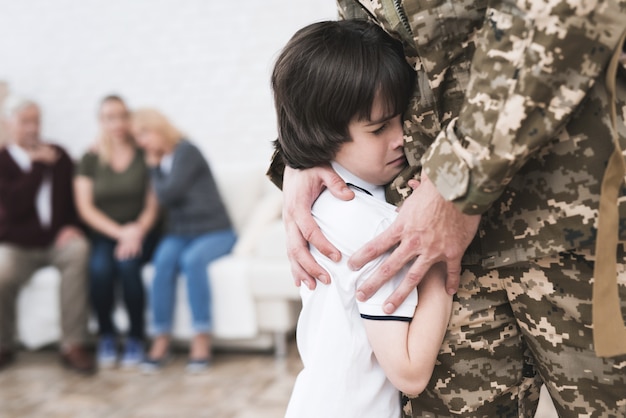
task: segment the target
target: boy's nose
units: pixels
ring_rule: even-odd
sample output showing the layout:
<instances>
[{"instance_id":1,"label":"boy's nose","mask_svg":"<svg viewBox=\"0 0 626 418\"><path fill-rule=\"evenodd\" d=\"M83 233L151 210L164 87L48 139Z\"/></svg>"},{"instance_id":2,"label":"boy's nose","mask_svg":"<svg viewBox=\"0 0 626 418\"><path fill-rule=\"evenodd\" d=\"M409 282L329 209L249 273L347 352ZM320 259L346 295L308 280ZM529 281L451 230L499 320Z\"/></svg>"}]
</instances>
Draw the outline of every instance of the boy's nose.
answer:
<instances>
[{"instance_id":1,"label":"boy's nose","mask_svg":"<svg viewBox=\"0 0 626 418\"><path fill-rule=\"evenodd\" d=\"M404 140L403 135L403 131L402 126L400 126L394 130L393 134L393 138L391 144L393 149L404 146L403 145Z\"/></svg>"}]
</instances>

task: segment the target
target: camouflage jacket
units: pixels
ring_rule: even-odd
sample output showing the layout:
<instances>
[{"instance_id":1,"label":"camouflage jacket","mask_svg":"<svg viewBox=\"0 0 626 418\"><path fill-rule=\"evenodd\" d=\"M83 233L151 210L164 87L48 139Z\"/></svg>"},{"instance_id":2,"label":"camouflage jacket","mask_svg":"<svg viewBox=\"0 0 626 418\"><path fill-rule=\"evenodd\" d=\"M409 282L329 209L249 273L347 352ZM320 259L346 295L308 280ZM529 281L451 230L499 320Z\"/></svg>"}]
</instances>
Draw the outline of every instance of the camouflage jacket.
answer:
<instances>
[{"instance_id":1,"label":"camouflage jacket","mask_svg":"<svg viewBox=\"0 0 626 418\"><path fill-rule=\"evenodd\" d=\"M560 1L529 0L525 2L473 0L338 0L340 18L370 18L403 43L408 60L418 73L414 96L405 116L405 150L410 166L388 187L388 200L398 205L410 192L406 181L424 170L445 198L454 201L465 213L484 214L479 233L467 254L466 263L480 262L487 267L497 267L576 248L592 248L596 233L600 187L607 160L613 149L609 104L605 80L606 67L626 26L626 0ZM617 91L617 130L622 149L626 149L626 67L618 70ZM620 209L620 240L626 240L626 192L622 188Z\"/></svg>"}]
</instances>

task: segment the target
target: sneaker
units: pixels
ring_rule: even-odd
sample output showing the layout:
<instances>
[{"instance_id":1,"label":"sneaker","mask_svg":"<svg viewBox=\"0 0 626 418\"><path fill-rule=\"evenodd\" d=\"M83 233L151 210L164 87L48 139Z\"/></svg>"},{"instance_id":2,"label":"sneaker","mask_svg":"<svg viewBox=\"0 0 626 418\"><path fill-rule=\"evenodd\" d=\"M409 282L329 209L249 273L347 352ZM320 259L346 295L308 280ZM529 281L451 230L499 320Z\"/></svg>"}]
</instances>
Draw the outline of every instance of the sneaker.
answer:
<instances>
[{"instance_id":1,"label":"sneaker","mask_svg":"<svg viewBox=\"0 0 626 418\"><path fill-rule=\"evenodd\" d=\"M145 374L152 374L157 373L164 368L164 367L169 360L169 353L166 353L165 355L159 358L152 359L146 356L140 364L141 371Z\"/></svg>"},{"instance_id":2,"label":"sneaker","mask_svg":"<svg viewBox=\"0 0 626 418\"><path fill-rule=\"evenodd\" d=\"M98 343L97 361L99 366L103 368L108 368L113 367L117 359L117 352L116 339L112 336L108 335L101 337Z\"/></svg>"},{"instance_id":3,"label":"sneaker","mask_svg":"<svg viewBox=\"0 0 626 418\"><path fill-rule=\"evenodd\" d=\"M126 368L132 368L137 366L141 363L144 358L144 345L142 341L132 337L126 339L124 352L121 361L121 367Z\"/></svg>"},{"instance_id":4,"label":"sneaker","mask_svg":"<svg viewBox=\"0 0 626 418\"><path fill-rule=\"evenodd\" d=\"M189 359L186 366L186 372L193 374L197 374L205 371L210 368L211 364L211 360L207 358L203 359Z\"/></svg>"}]
</instances>

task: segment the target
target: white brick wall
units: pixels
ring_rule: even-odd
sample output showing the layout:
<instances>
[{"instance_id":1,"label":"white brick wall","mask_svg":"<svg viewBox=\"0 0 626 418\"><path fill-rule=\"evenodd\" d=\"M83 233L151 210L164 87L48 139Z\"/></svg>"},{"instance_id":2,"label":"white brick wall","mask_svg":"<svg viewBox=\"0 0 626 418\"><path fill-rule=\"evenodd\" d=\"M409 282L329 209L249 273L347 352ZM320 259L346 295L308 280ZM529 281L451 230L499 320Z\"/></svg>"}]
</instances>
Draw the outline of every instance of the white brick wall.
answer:
<instances>
[{"instance_id":1,"label":"white brick wall","mask_svg":"<svg viewBox=\"0 0 626 418\"><path fill-rule=\"evenodd\" d=\"M335 0L0 0L0 81L7 81L11 90L33 98L42 104L44 111L44 135L65 145L73 156L79 157L93 140L97 130L95 111L100 97L113 92L122 94L133 107L149 105L162 109L200 146L210 160L222 162L237 159L266 161L270 153L269 141L275 137L275 121L269 82L271 67L278 51L298 28L314 21L335 18Z\"/></svg>"}]
</instances>

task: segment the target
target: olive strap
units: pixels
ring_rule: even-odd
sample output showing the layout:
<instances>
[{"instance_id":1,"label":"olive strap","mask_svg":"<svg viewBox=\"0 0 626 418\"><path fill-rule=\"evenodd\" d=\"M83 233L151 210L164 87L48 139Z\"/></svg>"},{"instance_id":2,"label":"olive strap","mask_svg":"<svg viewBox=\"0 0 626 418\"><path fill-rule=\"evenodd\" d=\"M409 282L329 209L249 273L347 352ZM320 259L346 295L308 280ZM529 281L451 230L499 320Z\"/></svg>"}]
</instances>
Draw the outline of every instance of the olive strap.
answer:
<instances>
[{"instance_id":1,"label":"olive strap","mask_svg":"<svg viewBox=\"0 0 626 418\"><path fill-rule=\"evenodd\" d=\"M622 319L617 279L617 250L619 231L619 222L618 201L619 195L626 171L626 166L619 142L617 127L616 98L616 86L617 68L621 51L621 47L626 37L624 33L616 51L608 66L606 77L606 85L609 93L613 139L615 148L609 159L602 182L599 207L598 230L596 242L592 308L593 328L593 338L596 355L603 357L611 357L626 354L626 327Z\"/></svg>"}]
</instances>

